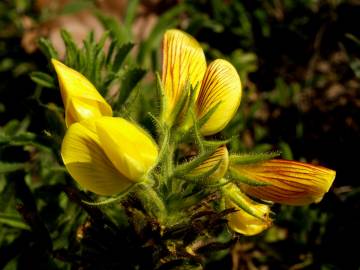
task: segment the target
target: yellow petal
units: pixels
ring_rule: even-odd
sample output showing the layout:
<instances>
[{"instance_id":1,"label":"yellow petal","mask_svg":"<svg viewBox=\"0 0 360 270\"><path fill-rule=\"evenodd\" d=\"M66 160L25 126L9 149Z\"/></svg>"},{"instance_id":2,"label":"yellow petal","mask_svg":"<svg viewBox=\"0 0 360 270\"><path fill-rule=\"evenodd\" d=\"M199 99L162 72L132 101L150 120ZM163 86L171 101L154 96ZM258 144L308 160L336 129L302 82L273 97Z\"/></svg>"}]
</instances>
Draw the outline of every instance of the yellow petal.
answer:
<instances>
[{"instance_id":1,"label":"yellow petal","mask_svg":"<svg viewBox=\"0 0 360 270\"><path fill-rule=\"evenodd\" d=\"M167 100L166 109L163 117L166 122L173 121L171 114L175 106L179 100L186 84L188 81L194 88L197 83L200 84L206 69L206 61L204 53L198 42L191 36L179 30L173 29L166 31L163 40L163 49L162 72L162 82L164 86L165 96Z\"/></svg>"},{"instance_id":2,"label":"yellow petal","mask_svg":"<svg viewBox=\"0 0 360 270\"><path fill-rule=\"evenodd\" d=\"M65 165L71 176L84 188L100 195L112 195L123 191L129 187L134 183L120 172L116 169L103 150L100 144L99 139L95 132L95 125L91 120L79 123L75 123L69 127L63 140L61 151L62 158Z\"/></svg>"},{"instance_id":3,"label":"yellow petal","mask_svg":"<svg viewBox=\"0 0 360 270\"><path fill-rule=\"evenodd\" d=\"M53 59L51 60L57 74L65 110L65 118L68 128L72 123L95 117L104 116L112 116L112 110L110 106L99 93L90 81L81 74L65 65L57 60Z\"/></svg>"},{"instance_id":4,"label":"yellow petal","mask_svg":"<svg viewBox=\"0 0 360 270\"><path fill-rule=\"evenodd\" d=\"M225 201L226 203L226 208L235 208L236 212L232 213L227 216L228 222L229 227L233 230L239 233L250 236L257 234L268 228L271 224L271 219L269 218L270 208L268 205L258 203L252 200L240 191L234 184L229 184L231 185L226 186L228 196ZM247 211L238 206L235 201L241 202L243 208L245 207ZM249 212L253 214L247 213Z\"/></svg>"},{"instance_id":5,"label":"yellow petal","mask_svg":"<svg viewBox=\"0 0 360 270\"><path fill-rule=\"evenodd\" d=\"M196 103L197 115L198 119L204 116L215 106L219 103L219 105L216 110L201 128L201 133L204 135L212 135L222 130L232 118L236 112L240 104L242 89L239 76L235 68L228 62L222 59L217 59L209 65L206 71Z\"/></svg>"},{"instance_id":6,"label":"yellow petal","mask_svg":"<svg viewBox=\"0 0 360 270\"><path fill-rule=\"evenodd\" d=\"M97 132L102 148L114 165L120 172L133 181L140 181L143 176L154 166L158 156L158 149L156 144L147 132L130 122L122 118L106 117L102 117L95 120Z\"/></svg>"},{"instance_id":7,"label":"yellow petal","mask_svg":"<svg viewBox=\"0 0 360 270\"><path fill-rule=\"evenodd\" d=\"M214 168L220 163L219 167L207 178L210 182L218 180L224 177L224 176L227 171L229 163L229 158L228 151L226 147L227 146L221 146L216 149L216 150L210 157L192 171L190 175L194 176L205 173L210 170Z\"/></svg>"},{"instance_id":8,"label":"yellow petal","mask_svg":"<svg viewBox=\"0 0 360 270\"><path fill-rule=\"evenodd\" d=\"M267 186L251 186L245 184L241 185L242 190L251 195L258 198L275 202L292 205L303 205L315 202L319 202L331 186L335 178L336 172L326 168L305 163L276 159L254 164L244 165L235 165L234 168L237 173L247 178L270 184Z\"/></svg>"}]
</instances>

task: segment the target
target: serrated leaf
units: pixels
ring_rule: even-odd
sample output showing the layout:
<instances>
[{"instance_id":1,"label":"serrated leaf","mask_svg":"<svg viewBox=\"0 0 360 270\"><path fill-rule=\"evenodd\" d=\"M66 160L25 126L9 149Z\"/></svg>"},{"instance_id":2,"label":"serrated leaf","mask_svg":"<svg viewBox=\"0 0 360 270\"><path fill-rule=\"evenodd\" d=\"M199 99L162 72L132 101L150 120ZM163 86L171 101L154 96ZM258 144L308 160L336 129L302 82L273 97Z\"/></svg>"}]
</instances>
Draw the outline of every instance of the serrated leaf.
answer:
<instances>
[{"instance_id":1,"label":"serrated leaf","mask_svg":"<svg viewBox=\"0 0 360 270\"><path fill-rule=\"evenodd\" d=\"M48 74L41 72L32 72L30 75L31 80L32 80L39 85L48 88L54 88L56 87L55 82L53 78L53 77Z\"/></svg>"}]
</instances>

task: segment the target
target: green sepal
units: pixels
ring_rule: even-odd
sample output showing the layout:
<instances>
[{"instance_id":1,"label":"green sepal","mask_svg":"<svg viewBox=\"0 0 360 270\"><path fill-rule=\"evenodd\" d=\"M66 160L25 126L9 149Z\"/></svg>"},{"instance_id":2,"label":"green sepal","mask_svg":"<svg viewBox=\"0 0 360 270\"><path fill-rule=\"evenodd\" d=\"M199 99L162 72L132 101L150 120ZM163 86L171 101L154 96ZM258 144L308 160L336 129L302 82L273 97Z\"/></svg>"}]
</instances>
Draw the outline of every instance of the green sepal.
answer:
<instances>
[{"instance_id":1,"label":"green sepal","mask_svg":"<svg viewBox=\"0 0 360 270\"><path fill-rule=\"evenodd\" d=\"M158 155L158 159L156 163L157 164L159 164L163 162L169 152L170 138L171 135L170 132L169 128L165 125L166 126L160 126L161 130L160 150ZM156 123L160 124L159 122ZM156 117L155 119L157 120Z\"/></svg>"},{"instance_id":2,"label":"green sepal","mask_svg":"<svg viewBox=\"0 0 360 270\"><path fill-rule=\"evenodd\" d=\"M201 173L192 175L190 174L182 176L181 177L182 179L193 182L202 183L206 183L206 181L208 178L210 176L216 172L216 171L220 166L222 162L222 160L219 160L214 166L207 170Z\"/></svg>"},{"instance_id":3,"label":"green sepal","mask_svg":"<svg viewBox=\"0 0 360 270\"><path fill-rule=\"evenodd\" d=\"M86 204L86 205L98 207L107 206L120 201L126 197L130 192L134 191L137 186L140 185L139 183L137 184L132 185L126 189L115 196L109 198L104 200L93 202L82 200L82 203Z\"/></svg>"},{"instance_id":4,"label":"green sepal","mask_svg":"<svg viewBox=\"0 0 360 270\"><path fill-rule=\"evenodd\" d=\"M164 203L162 199L160 198L158 193L150 186L144 183L139 183L134 191L141 202L146 212L151 216L155 218L160 221L161 224L164 220L166 216L166 208Z\"/></svg>"},{"instance_id":5,"label":"green sepal","mask_svg":"<svg viewBox=\"0 0 360 270\"><path fill-rule=\"evenodd\" d=\"M227 179L228 178L233 182L241 184L246 184L252 186L268 186L272 184L268 183L267 183L259 181L252 179L249 178L239 174L237 171L230 166L229 165L229 170L227 175Z\"/></svg>"},{"instance_id":6,"label":"green sepal","mask_svg":"<svg viewBox=\"0 0 360 270\"><path fill-rule=\"evenodd\" d=\"M230 155L229 160L231 165L238 164L236 165L243 164L251 164L269 160L279 156L281 152L277 151L273 151L275 152L262 153L258 153L238 154L239 155L234 154Z\"/></svg>"},{"instance_id":7,"label":"green sepal","mask_svg":"<svg viewBox=\"0 0 360 270\"><path fill-rule=\"evenodd\" d=\"M216 150L216 148L209 148L211 149L207 149L202 153L201 153L197 156L188 162L182 164L176 167L174 171L174 176L181 177L182 177L188 174L197 167L209 158Z\"/></svg>"},{"instance_id":8,"label":"green sepal","mask_svg":"<svg viewBox=\"0 0 360 270\"><path fill-rule=\"evenodd\" d=\"M191 85L189 81L187 81L182 92L181 91L181 95L177 103L174 107L172 112L171 113L171 126L176 123L177 124L184 120L179 118L183 118L184 115L181 114L185 113L186 116L186 111L188 108L188 103L190 98L189 96L189 92L191 88Z\"/></svg>"},{"instance_id":9,"label":"green sepal","mask_svg":"<svg viewBox=\"0 0 360 270\"><path fill-rule=\"evenodd\" d=\"M200 128L207 122L217 109L221 103L221 101L219 101L216 105L209 110L205 115L198 120L198 125Z\"/></svg>"},{"instance_id":10,"label":"green sepal","mask_svg":"<svg viewBox=\"0 0 360 270\"><path fill-rule=\"evenodd\" d=\"M156 83L157 97L160 102L160 118L162 118L162 117L165 112L167 108L166 109L167 103L167 99L165 94L164 94L165 92L163 84L161 80L160 74L157 71L156 74Z\"/></svg>"},{"instance_id":11,"label":"green sepal","mask_svg":"<svg viewBox=\"0 0 360 270\"><path fill-rule=\"evenodd\" d=\"M212 141L204 140L203 143L204 147L207 148L217 148L223 145L225 145L229 143L232 139L232 138L224 140Z\"/></svg>"},{"instance_id":12,"label":"green sepal","mask_svg":"<svg viewBox=\"0 0 360 270\"><path fill-rule=\"evenodd\" d=\"M226 197L230 199L236 205L247 213L253 216L262 220L264 220L264 218L263 217L258 215L249 207L247 203L242 196L244 196L245 197L246 195L239 189L235 192L231 192L225 185L222 189L222 190ZM242 195L241 197L239 194L243 194Z\"/></svg>"}]
</instances>

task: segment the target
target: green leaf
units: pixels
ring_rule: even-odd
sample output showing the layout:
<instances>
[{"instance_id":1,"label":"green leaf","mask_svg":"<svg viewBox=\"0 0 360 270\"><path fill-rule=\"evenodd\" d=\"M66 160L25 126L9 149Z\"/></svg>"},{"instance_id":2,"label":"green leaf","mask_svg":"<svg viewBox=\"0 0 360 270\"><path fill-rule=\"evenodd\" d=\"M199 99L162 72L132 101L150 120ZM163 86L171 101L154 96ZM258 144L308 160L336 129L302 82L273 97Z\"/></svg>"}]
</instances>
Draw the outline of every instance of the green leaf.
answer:
<instances>
[{"instance_id":1,"label":"green leaf","mask_svg":"<svg viewBox=\"0 0 360 270\"><path fill-rule=\"evenodd\" d=\"M115 104L114 103L114 108L115 110L120 108L120 106L124 104L129 97L132 91L143 77L144 76L146 72L144 69L138 68L134 68L132 69L128 69L125 73L123 78L121 82L121 86L118 98Z\"/></svg>"},{"instance_id":2,"label":"green leaf","mask_svg":"<svg viewBox=\"0 0 360 270\"><path fill-rule=\"evenodd\" d=\"M48 39L44 38L40 38L38 42L38 45L40 49L45 55L48 59L54 58L56 59L58 58L58 54L57 52L50 41Z\"/></svg>"},{"instance_id":3,"label":"green leaf","mask_svg":"<svg viewBox=\"0 0 360 270\"><path fill-rule=\"evenodd\" d=\"M65 45L66 49L66 62L69 66L74 68L78 70L79 64L78 57L79 53L79 49L77 47L75 42L73 38L69 32L63 29L62 29L60 33Z\"/></svg>"},{"instance_id":4,"label":"green leaf","mask_svg":"<svg viewBox=\"0 0 360 270\"><path fill-rule=\"evenodd\" d=\"M16 228L24 230L31 230L30 228L20 217L16 215L6 214L0 213L0 223Z\"/></svg>"},{"instance_id":5,"label":"green leaf","mask_svg":"<svg viewBox=\"0 0 360 270\"><path fill-rule=\"evenodd\" d=\"M123 45L117 50L112 66L112 71L116 74L119 70L124 61L125 61L126 57L129 53L133 47L135 45L132 43L127 43Z\"/></svg>"},{"instance_id":6,"label":"green leaf","mask_svg":"<svg viewBox=\"0 0 360 270\"><path fill-rule=\"evenodd\" d=\"M41 86L48 88L55 88L56 86L55 81L51 75L41 72L33 72L30 74L30 78L36 83Z\"/></svg>"},{"instance_id":7,"label":"green leaf","mask_svg":"<svg viewBox=\"0 0 360 270\"><path fill-rule=\"evenodd\" d=\"M130 31L127 31L125 27L121 27L121 24L112 16L108 16L103 14L103 13L96 11L95 13L97 17L103 25L105 29L109 31L112 38L117 41L118 44L122 44L130 41L129 32Z\"/></svg>"},{"instance_id":8,"label":"green leaf","mask_svg":"<svg viewBox=\"0 0 360 270\"><path fill-rule=\"evenodd\" d=\"M14 163L0 162L0 174L8 173L23 169L25 168L26 164L24 163Z\"/></svg>"},{"instance_id":9,"label":"green leaf","mask_svg":"<svg viewBox=\"0 0 360 270\"><path fill-rule=\"evenodd\" d=\"M139 3L139 0L133 0L128 2L128 6L126 12L124 22L126 29L131 29L134 19L136 15L137 8Z\"/></svg>"}]
</instances>

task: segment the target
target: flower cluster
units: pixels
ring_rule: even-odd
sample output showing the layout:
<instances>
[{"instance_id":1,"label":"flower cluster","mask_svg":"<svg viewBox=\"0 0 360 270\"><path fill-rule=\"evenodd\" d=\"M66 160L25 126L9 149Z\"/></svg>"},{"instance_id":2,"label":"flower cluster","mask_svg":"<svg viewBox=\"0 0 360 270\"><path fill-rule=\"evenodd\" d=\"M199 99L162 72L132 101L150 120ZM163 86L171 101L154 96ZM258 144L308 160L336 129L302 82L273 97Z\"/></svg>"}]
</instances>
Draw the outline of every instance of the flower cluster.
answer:
<instances>
[{"instance_id":1,"label":"flower cluster","mask_svg":"<svg viewBox=\"0 0 360 270\"><path fill-rule=\"evenodd\" d=\"M198 42L191 36L181 31L173 29L164 33L163 44L162 76L158 81L161 97L161 112L157 120L159 132L158 144L146 131L130 120L118 117L112 117L112 110L110 106L87 79L79 73L56 60L52 61L57 74L65 109L65 117L68 128L62 144L61 154L65 165L71 176L85 189L101 195L113 195L124 192L137 183L141 182L146 183L157 193L162 193L160 198L169 198L179 190L173 189L174 184L182 181L208 188L216 188L221 195L224 209L231 208L235 211L227 215L228 225L233 231L247 235L253 235L259 233L271 225L269 202L273 202L294 205L302 205L320 201L331 185L335 177L335 172L326 168L299 162L275 159L275 153L255 154L230 154L225 142L211 141L208 136L218 133L230 122L239 107L242 93L242 88L239 76L232 64L223 59L218 59L207 65L204 53ZM198 145L198 154L187 162L176 160L174 153L180 144L189 141ZM171 208L164 200L164 209Z\"/></svg>"}]
</instances>

